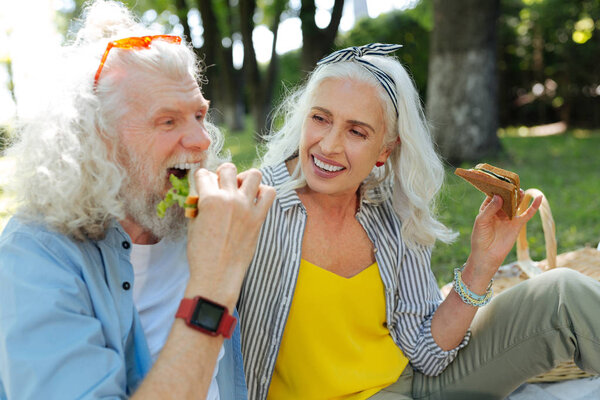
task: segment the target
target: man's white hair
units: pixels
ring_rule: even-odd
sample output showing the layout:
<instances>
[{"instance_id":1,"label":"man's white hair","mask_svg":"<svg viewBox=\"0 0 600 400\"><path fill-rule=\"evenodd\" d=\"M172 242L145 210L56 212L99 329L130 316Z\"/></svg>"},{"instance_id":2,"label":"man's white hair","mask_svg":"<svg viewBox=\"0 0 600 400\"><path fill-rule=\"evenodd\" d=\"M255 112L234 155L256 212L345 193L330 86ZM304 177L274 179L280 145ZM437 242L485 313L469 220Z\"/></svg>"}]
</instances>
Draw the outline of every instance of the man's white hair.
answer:
<instances>
[{"instance_id":1,"label":"man's white hair","mask_svg":"<svg viewBox=\"0 0 600 400\"><path fill-rule=\"evenodd\" d=\"M391 196L394 209L402 222L402 235L408 246L421 245L432 246L437 239L450 243L457 235L436 219L435 204L444 179L443 165L435 150L429 129L425 119L419 96L411 77L396 58L388 56L364 56L366 60L383 70L394 80L398 103L398 117L390 97L371 72L356 62L348 61L322 65L316 68L309 76L306 82L288 96L274 112L272 125L281 124L279 128L273 128L271 134L266 137L266 151L261 160L262 166L276 165L294 156L298 152L302 129L310 110L312 99L321 83L327 79L348 79L369 84L376 89L384 112L385 135L384 146L393 146L398 138L402 141L392 152L382 172L376 167L361 186L365 192L379 184L392 187L383 191L385 197L374 201L382 201L387 196ZM299 162L289 181L280 190L285 191L305 186L306 182Z\"/></svg>"},{"instance_id":2,"label":"man's white hair","mask_svg":"<svg viewBox=\"0 0 600 400\"><path fill-rule=\"evenodd\" d=\"M123 81L119 79L119 71L132 67L149 76L160 74L176 80L191 76L200 80L200 64L189 44L174 45L160 41L154 41L149 49L142 51L111 51L106 61L97 90L93 88L94 76L109 41L126 37L156 34L137 21L125 6L118 2L99 0L87 5L82 26L72 44L64 47L60 74L52 77L53 91L47 108L30 120L18 122L15 142L7 151L7 155L16 161L15 175L9 178L8 189L15 194L19 207L17 211L21 218L44 224L60 232L82 240L102 238L112 219L124 219L125 213L121 191L127 173L118 162L119 146L117 123L128 111L127 102L122 89ZM207 167L212 167L222 160L218 158L223 142L222 135L214 125L206 123L211 139L211 145L205 158Z\"/></svg>"}]
</instances>

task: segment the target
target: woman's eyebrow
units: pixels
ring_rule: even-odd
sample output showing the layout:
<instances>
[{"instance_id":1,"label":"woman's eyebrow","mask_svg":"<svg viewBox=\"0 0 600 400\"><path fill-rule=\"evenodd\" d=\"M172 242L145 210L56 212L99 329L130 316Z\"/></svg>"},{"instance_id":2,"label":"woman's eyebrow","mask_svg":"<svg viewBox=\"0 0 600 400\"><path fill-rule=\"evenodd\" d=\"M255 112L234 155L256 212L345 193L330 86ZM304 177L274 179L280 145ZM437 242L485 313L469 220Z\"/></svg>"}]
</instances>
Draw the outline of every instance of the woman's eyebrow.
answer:
<instances>
[{"instance_id":1,"label":"woman's eyebrow","mask_svg":"<svg viewBox=\"0 0 600 400\"><path fill-rule=\"evenodd\" d=\"M370 130L374 133L375 131L375 129L369 124L361 121L355 120L348 120L347 122L352 124L362 126Z\"/></svg>"},{"instance_id":2,"label":"woman's eyebrow","mask_svg":"<svg viewBox=\"0 0 600 400\"><path fill-rule=\"evenodd\" d=\"M369 124L365 122L357 120L347 120L346 122L351 124L356 125L362 126L370 130L374 133L375 129ZM317 110L322 112L328 116L332 116L333 115L328 109L318 106L314 106L310 109L313 110Z\"/></svg>"}]
</instances>

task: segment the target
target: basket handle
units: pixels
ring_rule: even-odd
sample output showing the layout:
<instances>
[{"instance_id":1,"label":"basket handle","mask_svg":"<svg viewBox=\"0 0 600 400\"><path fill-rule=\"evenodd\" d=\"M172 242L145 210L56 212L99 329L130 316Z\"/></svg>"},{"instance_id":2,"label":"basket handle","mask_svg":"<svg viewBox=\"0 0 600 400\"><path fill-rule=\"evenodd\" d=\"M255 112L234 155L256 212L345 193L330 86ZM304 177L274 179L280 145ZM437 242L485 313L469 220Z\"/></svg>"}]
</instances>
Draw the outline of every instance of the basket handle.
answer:
<instances>
[{"instance_id":1,"label":"basket handle","mask_svg":"<svg viewBox=\"0 0 600 400\"><path fill-rule=\"evenodd\" d=\"M548 265L546 269L551 269L556 268L557 246L555 232L555 225L549 204L544 195L539 210L545 240L546 254ZM521 229L517 241L517 259L519 264L525 264L532 265L533 263L529 253L529 248L527 240L526 223ZM526 190L524 195L518 207L518 214L521 215L528 207L533 198L543 194L540 190L532 188Z\"/></svg>"}]
</instances>

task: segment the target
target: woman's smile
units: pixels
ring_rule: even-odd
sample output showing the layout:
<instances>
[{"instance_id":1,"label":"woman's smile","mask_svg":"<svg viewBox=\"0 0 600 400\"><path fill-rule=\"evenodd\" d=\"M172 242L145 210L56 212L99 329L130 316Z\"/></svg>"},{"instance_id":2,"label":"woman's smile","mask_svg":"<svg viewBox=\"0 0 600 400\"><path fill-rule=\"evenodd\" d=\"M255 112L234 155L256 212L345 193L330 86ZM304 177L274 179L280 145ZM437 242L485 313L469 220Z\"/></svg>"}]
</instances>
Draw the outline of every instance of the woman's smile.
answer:
<instances>
[{"instance_id":1,"label":"woman's smile","mask_svg":"<svg viewBox=\"0 0 600 400\"><path fill-rule=\"evenodd\" d=\"M338 163L326 159L313 154L312 156L313 166L316 174L324 178L329 178L337 176L343 172L346 168Z\"/></svg>"}]
</instances>

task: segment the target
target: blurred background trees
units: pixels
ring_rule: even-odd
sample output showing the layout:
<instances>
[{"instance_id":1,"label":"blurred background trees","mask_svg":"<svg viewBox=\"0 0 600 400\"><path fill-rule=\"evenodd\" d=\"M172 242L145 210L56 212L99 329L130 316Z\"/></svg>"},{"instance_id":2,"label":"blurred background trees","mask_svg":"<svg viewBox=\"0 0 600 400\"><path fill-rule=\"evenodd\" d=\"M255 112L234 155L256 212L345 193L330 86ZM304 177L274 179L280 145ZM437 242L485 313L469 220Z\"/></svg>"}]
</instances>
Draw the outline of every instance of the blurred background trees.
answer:
<instances>
[{"instance_id":1,"label":"blurred background trees","mask_svg":"<svg viewBox=\"0 0 600 400\"><path fill-rule=\"evenodd\" d=\"M408 7L371 18L366 13L370 0L159 0L126 0L126 4L146 23L189 38L206 66L207 85L202 88L214 106L213 118L232 133L250 128L258 137L268 129L270 111L278 101L284 90L300 82L319 58L335 49L372 42L399 43L405 46L396 54L413 76L426 107L439 149L447 160L454 163L479 159L500 151L500 145L496 135L499 127L545 125L560 129L571 127L600 128L600 0L452 0L415 0L407 2ZM65 34L76 31L83 0L64 0L56 18L59 30ZM280 54L276 50L281 26L294 20L301 30L303 45L299 49ZM352 3L356 21L351 30L339 31L345 3ZM0 62L6 71L12 73L9 55L3 53ZM271 56L269 60L259 60L256 50L266 48ZM7 87L15 101L12 74ZM324 24L323 13L329 15Z\"/></svg>"},{"instance_id":2,"label":"blurred background trees","mask_svg":"<svg viewBox=\"0 0 600 400\"><path fill-rule=\"evenodd\" d=\"M404 44L395 54L411 73L422 98L439 147L447 161L472 163L481 159L520 173L522 185L540 187L552 204L560 252L598 243L600 220L600 186L598 182L600 134L600 0L287 0L127 0L127 5L146 23L164 32L187 36L207 67L204 91L213 104L211 115L226 130L226 146L241 169L249 168L256 157L257 134L268 127L268 113L288 88L300 83L319 57L335 49L374 42ZM57 42L70 40L76 30L83 0L36 0L32 1L5 1L0 8L0 151L11 134L11 114L27 117L28 99L38 97L35 76L45 73L45 64L53 59ZM437 245L431 261L440 284L452 280L452 266L463 264L470 251L469 235L482 197L453 175L449 166L439 208L442 221L462 234L453 246ZM532 259L544 259L544 240L538 218L529 222ZM10 174L10 160L0 154L0 231L8 214L8 196L2 192L2 172ZM303 47L273 51L290 40L283 33L292 25ZM392 1L401 8L372 18L372 10ZM63 35L47 43L45 24L52 24L52 35L57 30ZM14 19L9 10L17 6L26 19ZM534 138L536 132L555 133L566 130L565 134ZM16 50L23 50L33 57L23 62ZM344 21L348 13L353 14L354 26ZM504 150L493 143L497 133ZM31 32L24 40L22 33L28 28ZM46 20L35 17L43 10ZM345 6L340 20L340 3Z\"/></svg>"}]
</instances>

